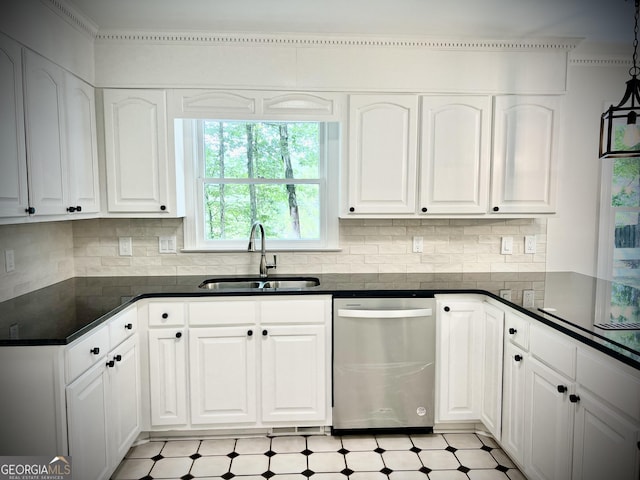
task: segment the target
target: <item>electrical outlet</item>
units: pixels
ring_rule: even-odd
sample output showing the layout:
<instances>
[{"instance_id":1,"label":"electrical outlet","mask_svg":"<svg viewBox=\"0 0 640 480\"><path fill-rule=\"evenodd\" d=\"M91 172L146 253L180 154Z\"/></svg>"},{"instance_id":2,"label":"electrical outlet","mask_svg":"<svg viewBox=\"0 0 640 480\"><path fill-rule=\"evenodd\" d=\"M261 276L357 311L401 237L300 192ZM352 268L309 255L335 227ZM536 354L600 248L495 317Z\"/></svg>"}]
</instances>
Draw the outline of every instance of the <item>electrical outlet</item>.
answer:
<instances>
[{"instance_id":1,"label":"electrical outlet","mask_svg":"<svg viewBox=\"0 0 640 480\"><path fill-rule=\"evenodd\" d=\"M413 253L422 253L423 251L424 246L423 241L423 237L421 236L414 236L413 239L413 245L412 249Z\"/></svg>"},{"instance_id":2,"label":"electrical outlet","mask_svg":"<svg viewBox=\"0 0 640 480\"><path fill-rule=\"evenodd\" d=\"M132 237L119 237L119 255L122 256L132 256Z\"/></svg>"},{"instance_id":3,"label":"electrical outlet","mask_svg":"<svg viewBox=\"0 0 640 480\"><path fill-rule=\"evenodd\" d=\"M5 250L4 255L5 253L5 270L7 273L12 272L15 270L15 259L14 250L10 249L9 250Z\"/></svg>"},{"instance_id":4,"label":"electrical outlet","mask_svg":"<svg viewBox=\"0 0 640 480\"><path fill-rule=\"evenodd\" d=\"M524 238L524 253L527 254L535 254L536 252L536 236L534 235L526 235Z\"/></svg>"},{"instance_id":5,"label":"electrical outlet","mask_svg":"<svg viewBox=\"0 0 640 480\"><path fill-rule=\"evenodd\" d=\"M522 306L525 308L534 308L535 304L535 294L534 290L524 290L523 293L523 301Z\"/></svg>"},{"instance_id":6,"label":"electrical outlet","mask_svg":"<svg viewBox=\"0 0 640 480\"><path fill-rule=\"evenodd\" d=\"M502 237L501 242L501 254L504 255L509 255L513 254L513 237Z\"/></svg>"},{"instance_id":7,"label":"electrical outlet","mask_svg":"<svg viewBox=\"0 0 640 480\"><path fill-rule=\"evenodd\" d=\"M499 292L499 296L503 299L510 301L512 300L512 290L510 289L501 289Z\"/></svg>"},{"instance_id":8,"label":"electrical outlet","mask_svg":"<svg viewBox=\"0 0 640 480\"><path fill-rule=\"evenodd\" d=\"M176 253L176 235L172 236L159 236L159 253Z\"/></svg>"}]
</instances>

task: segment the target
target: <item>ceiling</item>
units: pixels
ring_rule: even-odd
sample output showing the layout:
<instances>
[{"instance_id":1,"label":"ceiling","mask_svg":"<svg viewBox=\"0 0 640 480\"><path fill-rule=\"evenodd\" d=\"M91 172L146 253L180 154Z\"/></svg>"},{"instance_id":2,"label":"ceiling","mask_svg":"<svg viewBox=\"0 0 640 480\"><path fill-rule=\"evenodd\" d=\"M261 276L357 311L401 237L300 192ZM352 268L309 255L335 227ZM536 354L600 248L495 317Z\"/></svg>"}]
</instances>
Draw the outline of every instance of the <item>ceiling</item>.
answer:
<instances>
[{"instance_id":1,"label":"ceiling","mask_svg":"<svg viewBox=\"0 0 640 480\"><path fill-rule=\"evenodd\" d=\"M455 37L511 38L534 37L581 37L588 43L631 46L633 41L633 0L68 0L98 25L100 31L119 30L263 33L309 33L399 35L421 35Z\"/></svg>"}]
</instances>

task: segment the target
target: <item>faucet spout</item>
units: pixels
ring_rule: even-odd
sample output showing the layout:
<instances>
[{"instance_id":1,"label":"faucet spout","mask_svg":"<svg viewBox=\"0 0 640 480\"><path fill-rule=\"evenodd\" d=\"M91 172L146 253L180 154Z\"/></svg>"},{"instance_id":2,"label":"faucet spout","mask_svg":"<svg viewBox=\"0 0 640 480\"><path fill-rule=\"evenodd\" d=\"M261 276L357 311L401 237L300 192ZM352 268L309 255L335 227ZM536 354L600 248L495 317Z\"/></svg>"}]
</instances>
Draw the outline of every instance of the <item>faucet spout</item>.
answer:
<instances>
[{"instance_id":1,"label":"faucet spout","mask_svg":"<svg viewBox=\"0 0 640 480\"><path fill-rule=\"evenodd\" d=\"M248 251L252 252L256 252L255 246L255 242L256 230L260 230L259 231L261 239L261 255L259 271L260 277L267 277L268 269L272 268L275 269L277 261L275 254L274 257L274 262L271 264L268 263L266 259L266 242L264 228L260 222L256 221L252 225L250 233L248 247Z\"/></svg>"}]
</instances>

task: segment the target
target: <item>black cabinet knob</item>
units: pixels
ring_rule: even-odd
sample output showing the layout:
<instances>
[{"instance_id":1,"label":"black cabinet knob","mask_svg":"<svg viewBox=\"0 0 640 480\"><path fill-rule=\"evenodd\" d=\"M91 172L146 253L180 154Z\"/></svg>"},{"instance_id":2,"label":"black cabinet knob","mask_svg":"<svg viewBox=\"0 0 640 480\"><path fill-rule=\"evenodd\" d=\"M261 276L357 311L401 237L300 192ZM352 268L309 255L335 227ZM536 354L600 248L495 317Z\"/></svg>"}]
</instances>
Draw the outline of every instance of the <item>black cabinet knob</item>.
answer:
<instances>
[{"instance_id":1,"label":"black cabinet knob","mask_svg":"<svg viewBox=\"0 0 640 480\"><path fill-rule=\"evenodd\" d=\"M446 306L445 305L444 310L445 312L449 312L450 311L450 307Z\"/></svg>"},{"instance_id":2,"label":"black cabinet knob","mask_svg":"<svg viewBox=\"0 0 640 480\"><path fill-rule=\"evenodd\" d=\"M177 332L175 335L175 337L179 339L180 338L182 337L182 332Z\"/></svg>"},{"instance_id":3,"label":"black cabinet knob","mask_svg":"<svg viewBox=\"0 0 640 480\"><path fill-rule=\"evenodd\" d=\"M76 211L76 207L71 206L66 209L67 212L74 213Z\"/></svg>"},{"instance_id":4,"label":"black cabinet knob","mask_svg":"<svg viewBox=\"0 0 640 480\"><path fill-rule=\"evenodd\" d=\"M114 359L116 362L120 362L122 360L122 356L119 354L115 356L114 355Z\"/></svg>"},{"instance_id":5,"label":"black cabinet knob","mask_svg":"<svg viewBox=\"0 0 640 480\"><path fill-rule=\"evenodd\" d=\"M95 355L97 355L101 352L100 351L99 347L95 347L91 349L90 352L91 353Z\"/></svg>"},{"instance_id":6,"label":"black cabinet knob","mask_svg":"<svg viewBox=\"0 0 640 480\"><path fill-rule=\"evenodd\" d=\"M82 207L78 205L78 206L75 207L75 208L77 212L81 212L82 211Z\"/></svg>"},{"instance_id":7,"label":"black cabinet knob","mask_svg":"<svg viewBox=\"0 0 640 480\"><path fill-rule=\"evenodd\" d=\"M129 323L125 325L125 329L130 330L132 330L133 326L132 323Z\"/></svg>"},{"instance_id":8,"label":"black cabinet knob","mask_svg":"<svg viewBox=\"0 0 640 480\"><path fill-rule=\"evenodd\" d=\"M493 207L493 211L496 212L500 211L499 210L499 207L495 206L497 207Z\"/></svg>"},{"instance_id":9,"label":"black cabinet knob","mask_svg":"<svg viewBox=\"0 0 640 480\"><path fill-rule=\"evenodd\" d=\"M513 335L517 333L517 330L514 328L509 328L509 331L508 329L509 334Z\"/></svg>"},{"instance_id":10,"label":"black cabinet knob","mask_svg":"<svg viewBox=\"0 0 640 480\"><path fill-rule=\"evenodd\" d=\"M248 330L247 334L248 336L252 336L253 335L253 331L252 330Z\"/></svg>"},{"instance_id":11,"label":"black cabinet knob","mask_svg":"<svg viewBox=\"0 0 640 480\"><path fill-rule=\"evenodd\" d=\"M350 207L349 210L351 212L355 212L355 208L354 207Z\"/></svg>"},{"instance_id":12,"label":"black cabinet knob","mask_svg":"<svg viewBox=\"0 0 640 480\"><path fill-rule=\"evenodd\" d=\"M36 211L34 207L28 207L26 210L25 208L25 212L29 214L35 214Z\"/></svg>"},{"instance_id":13,"label":"black cabinet knob","mask_svg":"<svg viewBox=\"0 0 640 480\"><path fill-rule=\"evenodd\" d=\"M521 355L517 354L514 356L514 360L517 362L519 362L524 358Z\"/></svg>"},{"instance_id":14,"label":"black cabinet knob","mask_svg":"<svg viewBox=\"0 0 640 480\"><path fill-rule=\"evenodd\" d=\"M569 397L570 402L573 403L578 403L580 401L580 397L578 395L572 394Z\"/></svg>"},{"instance_id":15,"label":"black cabinet knob","mask_svg":"<svg viewBox=\"0 0 640 480\"><path fill-rule=\"evenodd\" d=\"M113 360L106 362L107 367L112 368L115 366L115 362Z\"/></svg>"},{"instance_id":16,"label":"black cabinet knob","mask_svg":"<svg viewBox=\"0 0 640 480\"><path fill-rule=\"evenodd\" d=\"M166 211L166 207L165 205L161 205L160 208L161 211Z\"/></svg>"},{"instance_id":17,"label":"black cabinet knob","mask_svg":"<svg viewBox=\"0 0 640 480\"><path fill-rule=\"evenodd\" d=\"M429 210L425 207L422 207L421 210L424 214L426 212Z\"/></svg>"},{"instance_id":18,"label":"black cabinet knob","mask_svg":"<svg viewBox=\"0 0 640 480\"><path fill-rule=\"evenodd\" d=\"M266 329L262 331L262 335L265 336L269 335L268 334L268 332Z\"/></svg>"},{"instance_id":19,"label":"black cabinet knob","mask_svg":"<svg viewBox=\"0 0 640 480\"><path fill-rule=\"evenodd\" d=\"M566 393L567 389L568 388L564 385L558 385L557 387L557 391L560 393Z\"/></svg>"},{"instance_id":20,"label":"black cabinet knob","mask_svg":"<svg viewBox=\"0 0 640 480\"><path fill-rule=\"evenodd\" d=\"M163 313L162 316L163 319L167 319L169 315L167 314L169 313Z\"/></svg>"}]
</instances>

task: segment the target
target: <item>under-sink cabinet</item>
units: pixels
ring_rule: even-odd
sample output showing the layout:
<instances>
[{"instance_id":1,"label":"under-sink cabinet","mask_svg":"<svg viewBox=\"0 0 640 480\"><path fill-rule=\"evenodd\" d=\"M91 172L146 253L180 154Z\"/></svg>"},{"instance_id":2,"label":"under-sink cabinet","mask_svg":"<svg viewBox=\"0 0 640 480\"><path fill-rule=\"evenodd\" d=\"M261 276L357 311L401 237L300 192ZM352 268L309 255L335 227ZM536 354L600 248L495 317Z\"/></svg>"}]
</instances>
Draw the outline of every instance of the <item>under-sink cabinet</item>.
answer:
<instances>
[{"instance_id":1,"label":"under-sink cabinet","mask_svg":"<svg viewBox=\"0 0 640 480\"><path fill-rule=\"evenodd\" d=\"M257 298L230 297L187 301L179 300L148 301L149 402L151 415L149 425L151 430L176 429L195 430L199 429L300 427L330 425L330 353L331 305L330 296L297 297Z\"/></svg>"}]
</instances>

